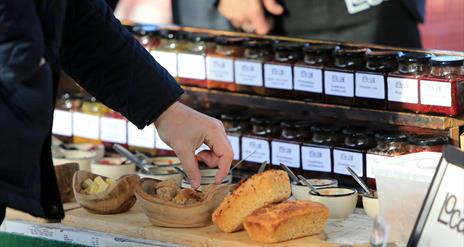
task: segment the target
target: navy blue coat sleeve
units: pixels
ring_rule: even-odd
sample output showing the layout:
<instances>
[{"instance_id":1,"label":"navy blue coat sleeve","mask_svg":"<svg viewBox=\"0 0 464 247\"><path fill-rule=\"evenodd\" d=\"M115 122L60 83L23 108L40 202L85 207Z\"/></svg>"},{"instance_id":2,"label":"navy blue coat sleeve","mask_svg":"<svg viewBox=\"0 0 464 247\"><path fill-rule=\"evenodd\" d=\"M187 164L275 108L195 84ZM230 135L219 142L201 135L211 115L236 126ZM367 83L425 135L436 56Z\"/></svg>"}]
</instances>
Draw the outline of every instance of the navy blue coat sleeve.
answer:
<instances>
[{"instance_id":1,"label":"navy blue coat sleeve","mask_svg":"<svg viewBox=\"0 0 464 247\"><path fill-rule=\"evenodd\" d=\"M61 60L64 70L84 88L107 106L121 113L130 121L140 128L152 123L164 110L178 99L183 92L171 75L161 66L153 58L132 36L113 15L112 11L103 0L69 0L63 33L63 40L61 54Z\"/></svg>"}]
</instances>

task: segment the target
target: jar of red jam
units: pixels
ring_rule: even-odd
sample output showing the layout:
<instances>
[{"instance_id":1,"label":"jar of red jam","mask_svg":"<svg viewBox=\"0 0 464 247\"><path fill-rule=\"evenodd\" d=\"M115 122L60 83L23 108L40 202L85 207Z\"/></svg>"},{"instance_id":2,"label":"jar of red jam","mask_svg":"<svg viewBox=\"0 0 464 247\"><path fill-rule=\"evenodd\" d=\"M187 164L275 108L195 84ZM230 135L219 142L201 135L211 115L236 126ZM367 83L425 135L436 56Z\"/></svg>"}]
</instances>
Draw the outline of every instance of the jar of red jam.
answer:
<instances>
[{"instance_id":1,"label":"jar of red jam","mask_svg":"<svg viewBox=\"0 0 464 247\"><path fill-rule=\"evenodd\" d=\"M301 169L301 157L300 153L301 149L301 145L304 140L308 139L309 134L310 121L293 120L289 120L281 122L281 126L282 130L280 137L275 139L271 141L272 159L272 164L278 166L282 163L291 168L297 169Z\"/></svg>"},{"instance_id":2,"label":"jar of red jam","mask_svg":"<svg viewBox=\"0 0 464 247\"><path fill-rule=\"evenodd\" d=\"M397 70L398 66L397 58L400 53L396 51L371 51L366 53L366 67L357 71L355 75L355 104L360 107L379 109L387 109L387 77L389 73Z\"/></svg>"},{"instance_id":3,"label":"jar of red jam","mask_svg":"<svg viewBox=\"0 0 464 247\"><path fill-rule=\"evenodd\" d=\"M355 75L356 71L365 67L365 54L369 49L358 49L345 48L341 49L336 49L334 53L335 59L334 63L336 68L328 68L324 70L324 78L325 100L328 103L343 105L354 105L355 87Z\"/></svg>"},{"instance_id":4,"label":"jar of red jam","mask_svg":"<svg viewBox=\"0 0 464 247\"><path fill-rule=\"evenodd\" d=\"M436 135L413 135L408 138L409 149L408 151L409 153L424 152L442 152L445 145L448 144L448 137L444 136Z\"/></svg>"},{"instance_id":5,"label":"jar of red jam","mask_svg":"<svg viewBox=\"0 0 464 247\"><path fill-rule=\"evenodd\" d=\"M464 57L448 56L440 56L438 57L433 57L430 61L431 69L429 75L421 78L419 82L420 100L420 112L427 113L431 113L443 115L454 116L460 115L463 111L464 99L464 74L463 70L464 66Z\"/></svg>"},{"instance_id":6,"label":"jar of red jam","mask_svg":"<svg viewBox=\"0 0 464 247\"><path fill-rule=\"evenodd\" d=\"M177 65L179 81L182 85L193 86L204 88L208 87L207 86L206 77L206 66L205 59L206 55L214 50L215 46L214 42L214 37L210 35L206 34L196 33L192 33L187 36L188 41L185 48L179 51L177 58L178 58Z\"/></svg>"},{"instance_id":7,"label":"jar of red jam","mask_svg":"<svg viewBox=\"0 0 464 247\"><path fill-rule=\"evenodd\" d=\"M238 92L251 94L264 95L265 90L264 85L264 81L263 64L268 61L272 60L272 46L270 41L260 40L249 40L244 43L245 50L244 51L243 57L235 59L235 79L236 87Z\"/></svg>"},{"instance_id":8,"label":"jar of red jam","mask_svg":"<svg viewBox=\"0 0 464 247\"><path fill-rule=\"evenodd\" d=\"M251 129L250 116L246 114L229 113L221 115L221 120L223 123L228 138L233 150L234 154L234 160L240 160L241 149L240 140L243 135L249 133Z\"/></svg>"},{"instance_id":9,"label":"jar of red jam","mask_svg":"<svg viewBox=\"0 0 464 247\"><path fill-rule=\"evenodd\" d=\"M296 62L293 69L294 79L294 83L295 99L307 101L317 101L322 102L324 99L324 77L323 72L325 67L333 67L333 53L336 47L332 45L318 45L306 44L303 48L304 56L303 60Z\"/></svg>"},{"instance_id":10,"label":"jar of red jam","mask_svg":"<svg viewBox=\"0 0 464 247\"><path fill-rule=\"evenodd\" d=\"M187 34L185 32L172 30L159 30L160 38L160 42L157 48L150 51L150 52L157 62L165 68L173 77L177 77L177 52L185 47L186 42L184 38Z\"/></svg>"},{"instance_id":11,"label":"jar of red jam","mask_svg":"<svg viewBox=\"0 0 464 247\"><path fill-rule=\"evenodd\" d=\"M398 57L399 66L396 72L389 73L387 80L388 109L392 110L400 111L419 112L419 78L420 78L428 74L430 70L429 61L432 56L430 54L420 53L404 53Z\"/></svg>"},{"instance_id":12,"label":"jar of red jam","mask_svg":"<svg viewBox=\"0 0 464 247\"><path fill-rule=\"evenodd\" d=\"M280 42L273 45L274 56L273 60L269 61L264 64L264 73L265 95L275 97L282 98L293 99L293 64L302 57L302 44L293 42Z\"/></svg>"}]
</instances>

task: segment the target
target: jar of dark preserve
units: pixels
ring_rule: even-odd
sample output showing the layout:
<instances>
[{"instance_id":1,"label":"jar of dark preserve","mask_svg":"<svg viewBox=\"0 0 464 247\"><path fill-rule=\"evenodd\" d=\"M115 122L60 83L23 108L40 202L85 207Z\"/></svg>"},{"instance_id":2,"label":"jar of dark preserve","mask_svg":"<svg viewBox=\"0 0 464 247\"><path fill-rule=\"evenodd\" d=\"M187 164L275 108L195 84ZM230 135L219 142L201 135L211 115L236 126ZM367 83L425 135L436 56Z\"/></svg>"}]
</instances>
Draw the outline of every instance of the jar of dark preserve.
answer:
<instances>
[{"instance_id":1,"label":"jar of dark preserve","mask_svg":"<svg viewBox=\"0 0 464 247\"><path fill-rule=\"evenodd\" d=\"M387 80L388 109L392 110L400 111L419 112L419 79L430 72L429 61L433 55L422 53L404 53L398 57L399 66L396 72L389 73Z\"/></svg>"},{"instance_id":2,"label":"jar of dark preserve","mask_svg":"<svg viewBox=\"0 0 464 247\"><path fill-rule=\"evenodd\" d=\"M296 120L282 121L280 127L281 125L282 131L280 137L273 140L271 144L272 156L272 164L278 166L282 163L291 168L300 169L301 167L301 157L300 153L301 149L301 145L304 140L308 139L309 135L309 130L310 122L308 121Z\"/></svg>"},{"instance_id":3,"label":"jar of dark preserve","mask_svg":"<svg viewBox=\"0 0 464 247\"><path fill-rule=\"evenodd\" d=\"M280 42L273 45L274 56L273 60L269 61L264 64L264 73L265 95L275 97L282 98L293 99L293 64L302 57L302 44L291 42Z\"/></svg>"},{"instance_id":4,"label":"jar of dark preserve","mask_svg":"<svg viewBox=\"0 0 464 247\"><path fill-rule=\"evenodd\" d=\"M436 135L413 135L408 138L409 149L409 153L426 152L442 152L445 145L448 144L448 137L444 136Z\"/></svg>"},{"instance_id":5,"label":"jar of dark preserve","mask_svg":"<svg viewBox=\"0 0 464 247\"><path fill-rule=\"evenodd\" d=\"M427 113L431 113L443 115L454 116L460 115L463 111L464 103L464 57L448 56L441 56L437 57L433 57L430 61L431 69L429 75L421 78L419 82L420 92L420 112Z\"/></svg>"},{"instance_id":6,"label":"jar of dark preserve","mask_svg":"<svg viewBox=\"0 0 464 247\"><path fill-rule=\"evenodd\" d=\"M244 43L245 50L242 58L236 58L234 67L235 71L235 79L236 87L238 92L251 94L264 95L265 90L264 85L264 81L263 64L268 61L272 60L272 46L270 41L262 40L249 40Z\"/></svg>"},{"instance_id":7,"label":"jar of dark preserve","mask_svg":"<svg viewBox=\"0 0 464 247\"><path fill-rule=\"evenodd\" d=\"M194 86L203 88L207 88L206 75L206 67L205 58L207 54L213 51L215 46L214 42L214 37L210 35L206 34L196 33L192 33L187 36L187 42L186 47L178 52L178 57L177 65L179 81L181 84L189 86Z\"/></svg>"},{"instance_id":8,"label":"jar of dark preserve","mask_svg":"<svg viewBox=\"0 0 464 247\"><path fill-rule=\"evenodd\" d=\"M245 134L249 134L251 127L250 120L250 116L246 114L229 113L227 114L221 114L221 121L222 121L228 138L233 150L234 154L234 160L240 160L241 148L240 141L241 137Z\"/></svg>"},{"instance_id":9,"label":"jar of dark preserve","mask_svg":"<svg viewBox=\"0 0 464 247\"><path fill-rule=\"evenodd\" d=\"M220 36L215 39L216 45L215 50L209 53L206 58L206 67L207 87L210 89L216 89L229 91L236 92L236 85L234 82L234 62L235 58L243 56L243 46L242 46L244 39L239 37L228 37Z\"/></svg>"},{"instance_id":10,"label":"jar of dark preserve","mask_svg":"<svg viewBox=\"0 0 464 247\"><path fill-rule=\"evenodd\" d=\"M387 77L389 73L397 70L398 66L397 58L400 53L396 51L371 51L366 53L366 67L356 72L355 79L355 104L360 107L379 109L387 109Z\"/></svg>"},{"instance_id":11,"label":"jar of dark preserve","mask_svg":"<svg viewBox=\"0 0 464 247\"><path fill-rule=\"evenodd\" d=\"M294 77L294 84L295 98L300 100L309 101L317 101L322 102L324 99L324 81L323 70L327 67L333 67L333 53L336 47L333 45L318 45L307 44L303 47L304 57L303 59L295 63L293 71Z\"/></svg>"},{"instance_id":12,"label":"jar of dark preserve","mask_svg":"<svg viewBox=\"0 0 464 247\"><path fill-rule=\"evenodd\" d=\"M325 101L328 103L343 105L354 105L355 101L354 98L355 94L355 75L356 71L365 68L365 54L369 49L352 49L344 48L342 49L336 49L334 53L335 59L334 64L336 68L324 69L324 79Z\"/></svg>"}]
</instances>

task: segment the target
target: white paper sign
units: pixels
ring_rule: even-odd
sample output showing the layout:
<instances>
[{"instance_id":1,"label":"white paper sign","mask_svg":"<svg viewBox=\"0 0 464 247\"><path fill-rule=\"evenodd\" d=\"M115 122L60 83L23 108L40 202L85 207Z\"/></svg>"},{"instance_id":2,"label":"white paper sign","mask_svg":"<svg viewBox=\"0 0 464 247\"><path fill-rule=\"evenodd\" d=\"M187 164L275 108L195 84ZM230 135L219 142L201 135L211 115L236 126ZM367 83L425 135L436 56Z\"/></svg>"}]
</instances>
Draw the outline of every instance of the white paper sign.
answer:
<instances>
[{"instance_id":1,"label":"white paper sign","mask_svg":"<svg viewBox=\"0 0 464 247\"><path fill-rule=\"evenodd\" d=\"M347 166L351 167L356 174L361 177L364 175L363 172L363 154L361 153L346 151L334 149L334 173L348 175L350 175L346 168Z\"/></svg>"},{"instance_id":2,"label":"white paper sign","mask_svg":"<svg viewBox=\"0 0 464 247\"><path fill-rule=\"evenodd\" d=\"M72 136L73 134L72 121L72 113L68 111L58 110L54 110L53 121L52 133L56 135L67 136Z\"/></svg>"},{"instance_id":3,"label":"white paper sign","mask_svg":"<svg viewBox=\"0 0 464 247\"><path fill-rule=\"evenodd\" d=\"M178 73L179 77L195 79L199 80L203 80L206 79L206 74L205 57L201 55L199 55L179 53L178 56Z\"/></svg>"},{"instance_id":4,"label":"white paper sign","mask_svg":"<svg viewBox=\"0 0 464 247\"><path fill-rule=\"evenodd\" d=\"M114 143L125 144L127 143L127 121L123 119L119 119L106 117L101 117L100 124L100 137L102 141Z\"/></svg>"},{"instance_id":5,"label":"white paper sign","mask_svg":"<svg viewBox=\"0 0 464 247\"><path fill-rule=\"evenodd\" d=\"M329 71L324 71L325 94L330 95L348 97L354 97L354 74L352 73L341 72Z\"/></svg>"},{"instance_id":6,"label":"white paper sign","mask_svg":"<svg viewBox=\"0 0 464 247\"><path fill-rule=\"evenodd\" d=\"M418 80L416 79L403 78L393 77L388 77L387 81L388 93L388 100L391 101L397 102L417 104L419 99Z\"/></svg>"},{"instance_id":7,"label":"white paper sign","mask_svg":"<svg viewBox=\"0 0 464 247\"><path fill-rule=\"evenodd\" d=\"M323 81L322 70L320 69L301 67L294 67L294 89L296 90L308 92L322 93L323 91Z\"/></svg>"},{"instance_id":8,"label":"white paper sign","mask_svg":"<svg viewBox=\"0 0 464 247\"><path fill-rule=\"evenodd\" d=\"M376 165L377 164L386 162L394 157L378 155L374 154L366 154L366 176L369 178L375 178L375 175L373 174L372 167Z\"/></svg>"},{"instance_id":9,"label":"white paper sign","mask_svg":"<svg viewBox=\"0 0 464 247\"><path fill-rule=\"evenodd\" d=\"M251 86L263 86L263 67L262 63L257 62L237 61L236 59L235 64L235 83L237 84Z\"/></svg>"},{"instance_id":10,"label":"white paper sign","mask_svg":"<svg viewBox=\"0 0 464 247\"><path fill-rule=\"evenodd\" d=\"M99 128L100 117L98 116L82 113L78 112L74 112L73 115L73 132L74 136L77 136L85 138L94 139L99 139L100 135L99 136L100 126Z\"/></svg>"},{"instance_id":11,"label":"white paper sign","mask_svg":"<svg viewBox=\"0 0 464 247\"><path fill-rule=\"evenodd\" d=\"M302 166L304 170L310 171L331 172L332 170L332 165L331 150L328 148L311 147L307 146L303 146L301 149L302 162Z\"/></svg>"},{"instance_id":12,"label":"white paper sign","mask_svg":"<svg viewBox=\"0 0 464 247\"><path fill-rule=\"evenodd\" d=\"M292 68L291 66L281 65L269 64L265 64L264 67L264 75L265 87L267 88L280 89L291 90L293 89Z\"/></svg>"},{"instance_id":13,"label":"white paper sign","mask_svg":"<svg viewBox=\"0 0 464 247\"><path fill-rule=\"evenodd\" d=\"M154 50L150 52L151 54L159 64L165 68L173 77L177 77L177 53L173 52L169 52L163 51Z\"/></svg>"},{"instance_id":14,"label":"white paper sign","mask_svg":"<svg viewBox=\"0 0 464 247\"><path fill-rule=\"evenodd\" d=\"M421 104L428 105L433 105L447 107L452 107L452 91L450 82L443 82L424 80L420 80L420 94Z\"/></svg>"},{"instance_id":15,"label":"white paper sign","mask_svg":"<svg viewBox=\"0 0 464 247\"><path fill-rule=\"evenodd\" d=\"M362 73L357 72L355 78L356 78L355 89L355 96L360 97L378 99L385 99L385 78L383 75L379 75Z\"/></svg>"},{"instance_id":16,"label":"white paper sign","mask_svg":"<svg viewBox=\"0 0 464 247\"><path fill-rule=\"evenodd\" d=\"M252 155L245 160L247 161L259 163L260 163L265 161L270 162L270 146L268 141L267 140L263 140L246 137L242 137L242 153L241 157L246 157L253 153L253 155Z\"/></svg>"},{"instance_id":17,"label":"white paper sign","mask_svg":"<svg viewBox=\"0 0 464 247\"><path fill-rule=\"evenodd\" d=\"M240 160L240 137L236 136L228 135L227 137L232 147L232 149L234 153L234 160Z\"/></svg>"},{"instance_id":18,"label":"white paper sign","mask_svg":"<svg viewBox=\"0 0 464 247\"><path fill-rule=\"evenodd\" d=\"M233 83L234 81L234 66L233 59L227 58L223 58L211 57L207 56L206 59L206 63L207 79L225 82Z\"/></svg>"},{"instance_id":19,"label":"white paper sign","mask_svg":"<svg viewBox=\"0 0 464 247\"><path fill-rule=\"evenodd\" d=\"M286 142L272 141L271 145L272 155L272 164L277 165L281 164L282 163L289 167L294 168L300 168L301 164L300 163L300 145L287 143Z\"/></svg>"},{"instance_id":20,"label":"white paper sign","mask_svg":"<svg viewBox=\"0 0 464 247\"><path fill-rule=\"evenodd\" d=\"M165 143L161 138L159 135L158 131L157 131L155 127L155 145L156 149L172 151L172 148Z\"/></svg>"},{"instance_id":21,"label":"white paper sign","mask_svg":"<svg viewBox=\"0 0 464 247\"><path fill-rule=\"evenodd\" d=\"M136 126L129 122L128 123L128 145L133 146L145 148L155 148L155 128L153 124L147 126L141 130L139 130Z\"/></svg>"}]
</instances>

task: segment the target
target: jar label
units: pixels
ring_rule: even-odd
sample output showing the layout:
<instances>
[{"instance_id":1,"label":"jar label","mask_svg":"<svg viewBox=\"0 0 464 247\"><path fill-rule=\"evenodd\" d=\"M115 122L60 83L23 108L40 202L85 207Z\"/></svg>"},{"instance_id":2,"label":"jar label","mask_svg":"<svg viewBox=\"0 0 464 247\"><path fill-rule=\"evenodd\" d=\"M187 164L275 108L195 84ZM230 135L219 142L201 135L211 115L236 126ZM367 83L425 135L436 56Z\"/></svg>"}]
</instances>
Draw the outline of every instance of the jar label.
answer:
<instances>
[{"instance_id":1,"label":"jar label","mask_svg":"<svg viewBox=\"0 0 464 247\"><path fill-rule=\"evenodd\" d=\"M243 137L242 140L242 153L241 157L249 157L245 160L251 162L260 163L265 161L270 162L270 146L268 141L266 140L254 139L256 138ZM248 156L252 153L254 153L250 156Z\"/></svg>"},{"instance_id":2,"label":"jar label","mask_svg":"<svg viewBox=\"0 0 464 247\"><path fill-rule=\"evenodd\" d=\"M207 79L212 80L227 82L233 83L234 81L234 74L233 59L227 58L223 58L211 57L207 56L206 59Z\"/></svg>"},{"instance_id":3,"label":"jar label","mask_svg":"<svg viewBox=\"0 0 464 247\"><path fill-rule=\"evenodd\" d=\"M240 160L240 138L238 136L234 136L228 135L227 137L232 147L232 148L234 155L234 160Z\"/></svg>"},{"instance_id":4,"label":"jar label","mask_svg":"<svg viewBox=\"0 0 464 247\"><path fill-rule=\"evenodd\" d=\"M53 122L52 133L56 135L67 136L72 136L73 134L73 128L72 121L73 123L72 113L68 111L58 110L54 110L53 118Z\"/></svg>"},{"instance_id":5,"label":"jar label","mask_svg":"<svg viewBox=\"0 0 464 247\"><path fill-rule=\"evenodd\" d=\"M210 149L206 144L202 144L195 152L195 154L197 154L201 152L206 150L210 150Z\"/></svg>"},{"instance_id":6,"label":"jar label","mask_svg":"<svg viewBox=\"0 0 464 247\"><path fill-rule=\"evenodd\" d=\"M126 144L127 142L127 121L123 119L119 119L107 117L101 117L100 122L100 137L102 141L104 141L113 143Z\"/></svg>"},{"instance_id":7,"label":"jar label","mask_svg":"<svg viewBox=\"0 0 464 247\"><path fill-rule=\"evenodd\" d=\"M270 64L265 64L264 67L264 75L265 87L267 88L280 89L291 90L293 89L292 76L292 67L290 66Z\"/></svg>"},{"instance_id":8,"label":"jar label","mask_svg":"<svg viewBox=\"0 0 464 247\"><path fill-rule=\"evenodd\" d=\"M171 151L172 151L172 148L165 143L161 138L159 135L158 131L157 131L155 127L155 145L156 149Z\"/></svg>"},{"instance_id":9,"label":"jar label","mask_svg":"<svg viewBox=\"0 0 464 247\"><path fill-rule=\"evenodd\" d=\"M388 77L387 81L388 93L388 100L391 101L397 102L417 104L418 102L418 80L416 79L403 78L393 77Z\"/></svg>"},{"instance_id":10,"label":"jar label","mask_svg":"<svg viewBox=\"0 0 464 247\"><path fill-rule=\"evenodd\" d=\"M421 104L428 105L433 105L447 107L452 107L452 93L451 82L443 82L424 80L420 80L420 94Z\"/></svg>"},{"instance_id":11,"label":"jar label","mask_svg":"<svg viewBox=\"0 0 464 247\"><path fill-rule=\"evenodd\" d=\"M322 70L320 69L301 67L294 67L294 89L296 90L308 92L322 93L323 91L323 85Z\"/></svg>"},{"instance_id":12,"label":"jar label","mask_svg":"<svg viewBox=\"0 0 464 247\"><path fill-rule=\"evenodd\" d=\"M85 138L94 139L99 139L100 135L99 136L100 127L99 129L100 118L99 116L87 114L79 112L74 112L72 117L73 121L73 132L74 136L77 136Z\"/></svg>"},{"instance_id":13,"label":"jar label","mask_svg":"<svg viewBox=\"0 0 464 247\"><path fill-rule=\"evenodd\" d=\"M352 73L341 72L329 71L324 71L325 94L330 95L348 97L354 97L354 74Z\"/></svg>"},{"instance_id":14,"label":"jar label","mask_svg":"<svg viewBox=\"0 0 464 247\"><path fill-rule=\"evenodd\" d=\"M164 67L171 75L171 76L176 77L177 75L177 54L174 52L169 52L154 50L153 49L150 53L160 65Z\"/></svg>"},{"instance_id":15,"label":"jar label","mask_svg":"<svg viewBox=\"0 0 464 247\"><path fill-rule=\"evenodd\" d=\"M205 80L206 76L206 72L205 59L203 55L199 55L179 53L178 56L178 73L179 77L195 79L200 80Z\"/></svg>"},{"instance_id":16,"label":"jar label","mask_svg":"<svg viewBox=\"0 0 464 247\"><path fill-rule=\"evenodd\" d=\"M353 170L357 175L361 177L364 175L363 172L363 154L361 153L346 151L339 150L335 149L334 152L334 173L347 175L351 175L350 174L346 168L348 166L353 169Z\"/></svg>"},{"instance_id":17,"label":"jar label","mask_svg":"<svg viewBox=\"0 0 464 247\"><path fill-rule=\"evenodd\" d=\"M356 73L355 78L355 96L360 97L378 99L385 99L385 80L383 75L379 75L362 73Z\"/></svg>"},{"instance_id":18,"label":"jar label","mask_svg":"<svg viewBox=\"0 0 464 247\"><path fill-rule=\"evenodd\" d=\"M285 142L274 141L271 143L272 157L272 164L277 165L281 164L282 163L289 167L296 168L300 168L300 145L287 143Z\"/></svg>"},{"instance_id":19,"label":"jar label","mask_svg":"<svg viewBox=\"0 0 464 247\"><path fill-rule=\"evenodd\" d=\"M302 166L304 170L313 171L328 172L332 172L332 167L331 150L328 148L323 148L303 146L301 149L302 162Z\"/></svg>"},{"instance_id":20,"label":"jar label","mask_svg":"<svg viewBox=\"0 0 464 247\"><path fill-rule=\"evenodd\" d=\"M129 122L128 123L128 145L131 146L146 148L155 148L155 128L153 124L147 126L141 130L136 127L136 126Z\"/></svg>"},{"instance_id":21,"label":"jar label","mask_svg":"<svg viewBox=\"0 0 464 247\"><path fill-rule=\"evenodd\" d=\"M251 62L235 60L235 80L236 84L251 86L263 86L263 74L262 63L258 62Z\"/></svg>"},{"instance_id":22,"label":"jar label","mask_svg":"<svg viewBox=\"0 0 464 247\"><path fill-rule=\"evenodd\" d=\"M374 176L372 167L380 163L386 162L387 161L393 158L394 157L380 155L372 154L367 154L366 157L366 176L369 178L375 178L375 174Z\"/></svg>"}]
</instances>

